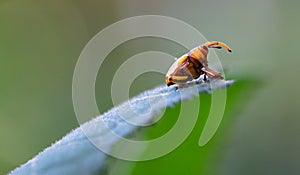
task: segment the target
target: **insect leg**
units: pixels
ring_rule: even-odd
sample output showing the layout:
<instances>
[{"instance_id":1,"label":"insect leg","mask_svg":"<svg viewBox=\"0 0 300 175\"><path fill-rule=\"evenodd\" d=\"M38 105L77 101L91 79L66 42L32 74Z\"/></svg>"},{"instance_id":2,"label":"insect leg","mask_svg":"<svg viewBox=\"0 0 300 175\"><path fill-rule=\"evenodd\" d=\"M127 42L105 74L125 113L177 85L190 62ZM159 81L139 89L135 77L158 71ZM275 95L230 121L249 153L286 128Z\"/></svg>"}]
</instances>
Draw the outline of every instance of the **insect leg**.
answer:
<instances>
[{"instance_id":1,"label":"insect leg","mask_svg":"<svg viewBox=\"0 0 300 175\"><path fill-rule=\"evenodd\" d=\"M174 82L187 81L188 80L188 76L171 76L171 77Z\"/></svg>"},{"instance_id":2,"label":"insect leg","mask_svg":"<svg viewBox=\"0 0 300 175\"><path fill-rule=\"evenodd\" d=\"M210 78L212 78L223 79L222 75L220 73L213 70L207 67L205 68L200 69L204 72L205 72L206 75Z\"/></svg>"},{"instance_id":3,"label":"insect leg","mask_svg":"<svg viewBox=\"0 0 300 175\"><path fill-rule=\"evenodd\" d=\"M203 81L206 82L207 82L207 78L205 73L204 76Z\"/></svg>"},{"instance_id":4,"label":"insect leg","mask_svg":"<svg viewBox=\"0 0 300 175\"><path fill-rule=\"evenodd\" d=\"M209 77L213 77L214 75L214 74L204 68L201 69L201 70L206 73Z\"/></svg>"}]
</instances>

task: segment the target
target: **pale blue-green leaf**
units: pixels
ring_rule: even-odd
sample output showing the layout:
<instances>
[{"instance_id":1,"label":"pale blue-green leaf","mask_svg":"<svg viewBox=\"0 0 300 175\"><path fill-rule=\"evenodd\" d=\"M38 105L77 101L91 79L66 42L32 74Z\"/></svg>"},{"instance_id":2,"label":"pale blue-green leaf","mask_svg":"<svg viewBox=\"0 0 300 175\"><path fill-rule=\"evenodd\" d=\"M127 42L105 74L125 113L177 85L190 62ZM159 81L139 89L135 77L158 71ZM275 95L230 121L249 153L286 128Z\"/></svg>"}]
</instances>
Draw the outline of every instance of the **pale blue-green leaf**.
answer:
<instances>
[{"instance_id":1,"label":"pale blue-green leaf","mask_svg":"<svg viewBox=\"0 0 300 175\"><path fill-rule=\"evenodd\" d=\"M78 175L86 174L86 175L101 171L106 168L105 160L107 155L102 152L94 146L86 136L80 127L79 127L68 134L60 140L50 146L23 165L10 172L10 175ZM100 128L102 120L105 124L117 134L121 136L126 136L135 132L138 126L133 125L126 122L120 117L116 111L121 110L126 111L129 105L134 110L138 111L138 113L148 113L150 106L148 98L152 98L152 110L157 111L167 107L171 107L176 103L182 100L190 99L198 94L194 94L189 88L189 87L176 90L175 86L169 87L162 85L150 90L146 91L126 102L112 109L100 116L82 125L85 128L89 128L89 133L93 133L93 137L98 137L105 141L105 143L108 148L118 141L113 138L107 137L107 128ZM135 120L142 124L147 124L154 116L152 112L142 118L139 118L128 111L128 118ZM210 93L211 87L209 83L204 83L200 84L193 84L192 86L197 88L199 93ZM224 88L234 83L231 81L225 81L221 80L215 83L214 88ZM157 96L164 97L165 101L164 103L161 102L161 98L154 98Z\"/></svg>"}]
</instances>

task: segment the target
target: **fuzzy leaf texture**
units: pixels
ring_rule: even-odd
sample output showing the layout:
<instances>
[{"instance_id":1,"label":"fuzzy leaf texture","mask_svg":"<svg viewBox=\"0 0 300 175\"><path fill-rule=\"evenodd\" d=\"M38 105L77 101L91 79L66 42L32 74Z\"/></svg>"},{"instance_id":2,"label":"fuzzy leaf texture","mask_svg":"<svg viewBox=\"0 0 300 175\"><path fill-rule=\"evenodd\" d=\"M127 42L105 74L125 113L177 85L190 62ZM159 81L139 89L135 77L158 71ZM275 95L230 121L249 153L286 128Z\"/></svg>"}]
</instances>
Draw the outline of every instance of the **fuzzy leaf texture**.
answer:
<instances>
[{"instance_id":1,"label":"fuzzy leaf texture","mask_svg":"<svg viewBox=\"0 0 300 175\"><path fill-rule=\"evenodd\" d=\"M199 95L199 93L210 93L212 89L221 89L233 84L233 81L218 80L214 82L214 86L211 86L211 83L206 83L194 84L188 87L177 90L176 91L175 86L169 87L162 85L150 90L146 91L124 103L111 109L102 115L97 117L94 119L85 123L65 136L60 140L50 146L23 165L10 172L10 175L55 175L60 174L69 175L93 174L106 168L105 160L108 156L91 143L86 134L88 132L90 136L106 142L103 143L108 150L119 140L107 134L109 129L121 137L129 135L137 131L137 129L142 126L133 125L125 121L124 118L137 122L142 125L145 125L155 119L155 111L159 111L167 107L171 107L182 100L187 100ZM208 127L216 125L208 121L206 124ZM191 87L195 88L197 93L191 90ZM103 128L103 121L108 126ZM122 111L122 117L120 116L118 111ZM86 128L84 133L82 128ZM144 114L142 117L138 114ZM148 103L150 99L151 104ZM164 100L161 100L162 96ZM130 108L133 110L128 110Z\"/></svg>"}]
</instances>

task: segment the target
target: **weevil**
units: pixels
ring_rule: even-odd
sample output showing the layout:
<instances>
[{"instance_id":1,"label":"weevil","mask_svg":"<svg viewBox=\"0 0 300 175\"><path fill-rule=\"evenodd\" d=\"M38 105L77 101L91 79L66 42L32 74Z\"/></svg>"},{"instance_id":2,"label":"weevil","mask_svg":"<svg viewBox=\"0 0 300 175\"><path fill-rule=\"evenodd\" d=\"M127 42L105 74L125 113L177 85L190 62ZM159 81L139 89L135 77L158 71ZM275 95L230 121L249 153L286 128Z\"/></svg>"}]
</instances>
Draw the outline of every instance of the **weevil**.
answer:
<instances>
[{"instance_id":1,"label":"weevil","mask_svg":"<svg viewBox=\"0 0 300 175\"><path fill-rule=\"evenodd\" d=\"M186 54L185 54L175 61L171 67L169 69L166 75L166 85L169 86L174 84L178 84L180 86L179 87L184 85L189 81L199 78L202 75L204 75L203 81L206 82L208 81L207 77L211 79L223 79L223 76L218 72L208 67L208 63L207 56L209 51L208 48L214 48L221 49L222 47L226 49L228 52L232 52L230 48L225 44L221 42L215 41L211 41L213 42L208 42L195 48L191 50Z\"/></svg>"}]
</instances>

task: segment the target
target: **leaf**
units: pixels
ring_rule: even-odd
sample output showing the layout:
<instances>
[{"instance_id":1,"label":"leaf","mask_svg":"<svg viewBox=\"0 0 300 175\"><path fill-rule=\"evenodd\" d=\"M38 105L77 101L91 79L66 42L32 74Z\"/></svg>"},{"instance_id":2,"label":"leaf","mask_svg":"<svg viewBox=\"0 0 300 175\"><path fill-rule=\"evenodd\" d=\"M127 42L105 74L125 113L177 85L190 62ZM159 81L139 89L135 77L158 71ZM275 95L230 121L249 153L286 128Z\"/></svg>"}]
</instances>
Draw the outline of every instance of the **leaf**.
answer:
<instances>
[{"instance_id":1,"label":"leaf","mask_svg":"<svg viewBox=\"0 0 300 175\"><path fill-rule=\"evenodd\" d=\"M12 171L10 175L22 174L43 175L53 175L62 174L66 175L70 174L74 175L79 174L92 174L98 171L105 170L106 166L106 161L107 155L98 149L90 140L91 138L100 142L104 149L109 150L119 141L118 137L112 137L110 130L121 137L129 135L137 131L140 126L131 124L125 121L124 119L128 120L132 123L137 123L142 126L150 124L156 121L156 114L166 107L172 107L175 103L192 98L200 93L210 93L212 89L225 88L225 87L233 84L233 81L218 80L211 83L205 83L199 84L195 83L184 88L177 90L175 86L169 87L163 85L144 92L139 95L99 116L92 120L85 123L78 128L74 130L24 164ZM206 126L215 126L215 123L206 123ZM221 122L219 121L211 120L214 122ZM103 125L104 122L106 126Z\"/></svg>"}]
</instances>

